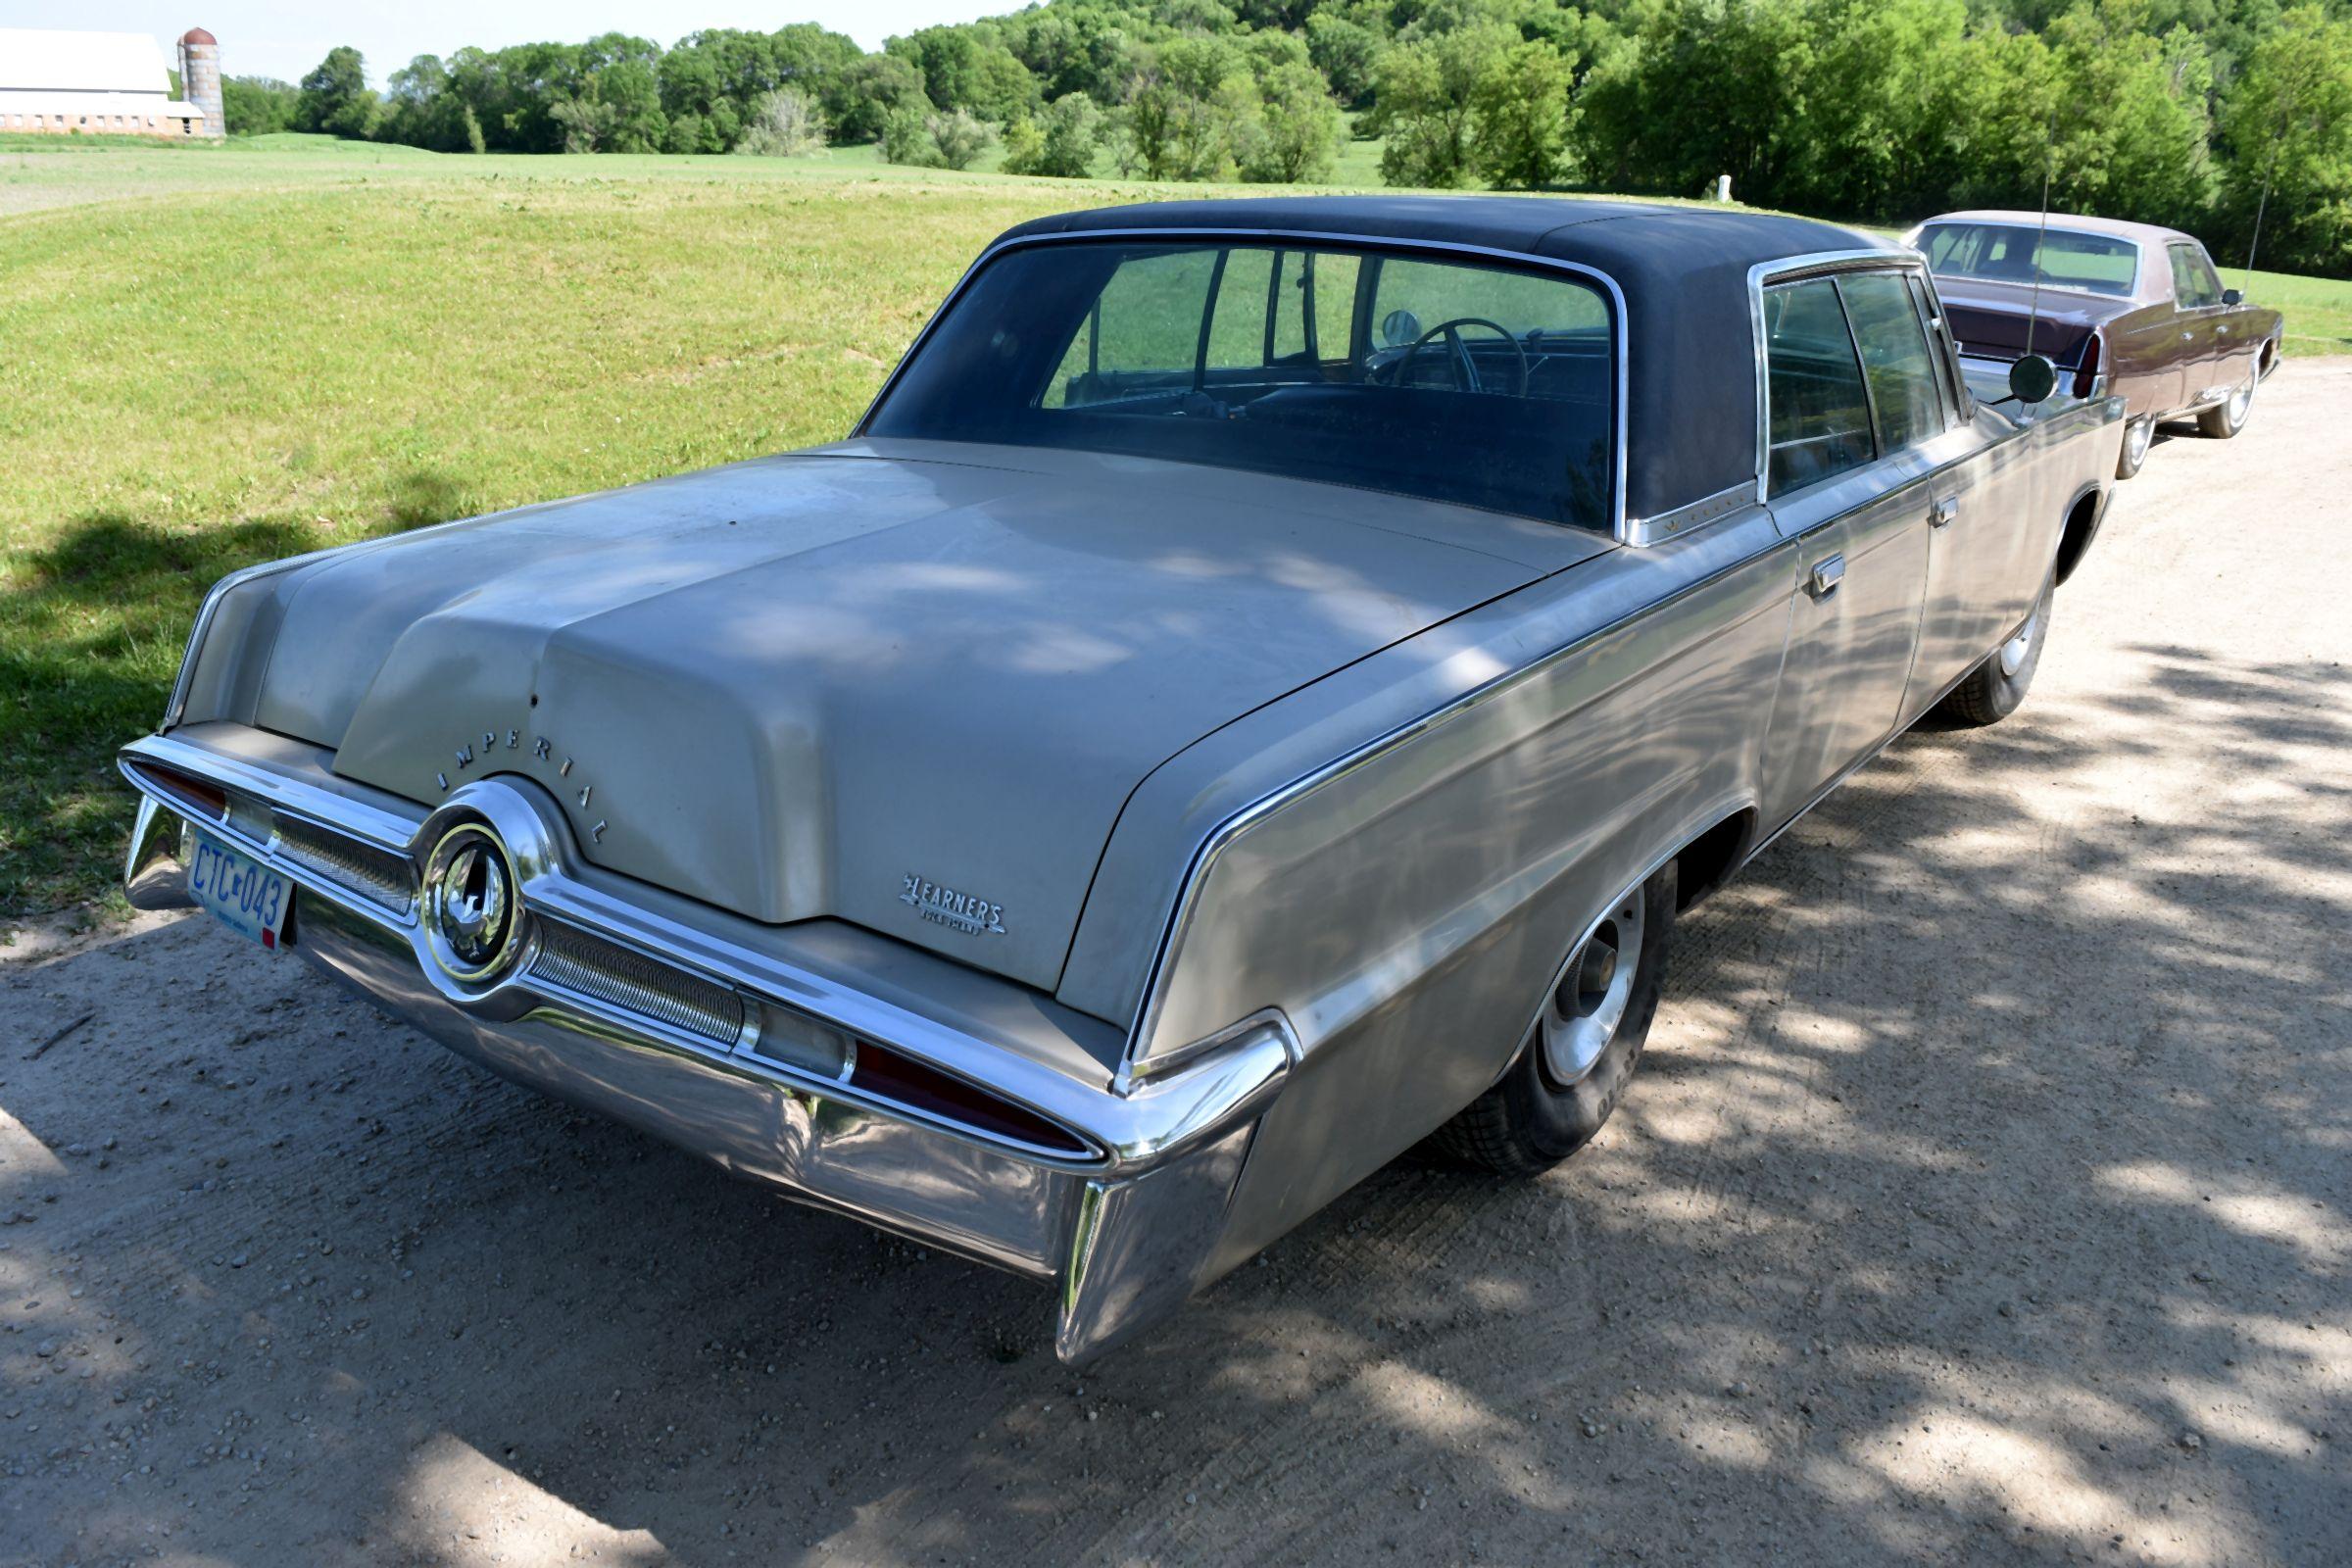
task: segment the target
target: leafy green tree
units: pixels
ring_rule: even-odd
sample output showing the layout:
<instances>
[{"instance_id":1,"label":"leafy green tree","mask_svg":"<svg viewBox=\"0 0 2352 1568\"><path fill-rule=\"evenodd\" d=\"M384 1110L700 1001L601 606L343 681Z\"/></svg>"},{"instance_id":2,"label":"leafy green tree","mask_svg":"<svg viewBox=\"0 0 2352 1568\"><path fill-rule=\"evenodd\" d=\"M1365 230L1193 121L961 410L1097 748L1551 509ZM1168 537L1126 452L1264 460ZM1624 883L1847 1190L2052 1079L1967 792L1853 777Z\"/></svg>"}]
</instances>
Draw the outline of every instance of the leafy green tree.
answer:
<instances>
[{"instance_id":1,"label":"leafy green tree","mask_svg":"<svg viewBox=\"0 0 2352 1568\"><path fill-rule=\"evenodd\" d=\"M930 134L928 122L934 112L920 105L906 104L894 109L885 118L879 140L879 149L884 162L906 166L937 166L940 156Z\"/></svg>"},{"instance_id":2,"label":"leafy green tree","mask_svg":"<svg viewBox=\"0 0 2352 1568\"><path fill-rule=\"evenodd\" d=\"M1133 161L1150 179L1194 181L1231 178L1258 129L1259 106L1256 88L1239 53L1220 38L1179 37L1157 47L1148 58L1128 104L1127 130L1133 144Z\"/></svg>"},{"instance_id":3,"label":"leafy green tree","mask_svg":"<svg viewBox=\"0 0 2352 1568\"><path fill-rule=\"evenodd\" d=\"M1728 172L1742 199L1767 205L1786 202L1788 168L1800 156L1807 134L1803 93L1812 72L1816 39L1803 0L1659 0L1628 42L1605 53L1586 81L1573 137L1582 163L1602 183L1694 194Z\"/></svg>"},{"instance_id":4,"label":"leafy green tree","mask_svg":"<svg viewBox=\"0 0 2352 1568\"><path fill-rule=\"evenodd\" d=\"M1309 64L1297 62L1280 65L1261 78L1261 100L1253 133L1241 152L1240 171L1246 180L1286 183L1314 183L1329 178L1345 129L1344 119L1324 76Z\"/></svg>"},{"instance_id":5,"label":"leafy green tree","mask_svg":"<svg viewBox=\"0 0 2352 1568\"><path fill-rule=\"evenodd\" d=\"M1493 59L1472 87L1471 101L1475 127L1470 159L1475 170L1492 184L1502 188L1535 189L1554 184L1560 177L1566 163L1571 74L1568 62L1548 43L1531 42L1517 45Z\"/></svg>"},{"instance_id":6,"label":"leafy green tree","mask_svg":"<svg viewBox=\"0 0 2352 1568\"><path fill-rule=\"evenodd\" d=\"M1363 107L1371 103L1376 63L1386 41L1378 30L1336 11L1319 10L1307 20L1306 38L1311 62L1322 71L1341 99L1351 107Z\"/></svg>"},{"instance_id":7,"label":"leafy green tree","mask_svg":"<svg viewBox=\"0 0 2352 1568\"><path fill-rule=\"evenodd\" d=\"M2221 130L2229 156L2224 178L2227 208L2240 256L2252 241L2255 216L2261 214L2260 258L2273 267L2352 277L2352 20L2331 16L2320 6L2305 5L2286 12L2277 30L2250 47L2242 70L2222 100Z\"/></svg>"},{"instance_id":8,"label":"leafy green tree","mask_svg":"<svg viewBox=\"0 0 2352 1568\"><path fill-rule=\"evenodd\" d=\"M885 48L918 67L931 104L943 111L966 110L979 119L1004 122L1034 110L1043 100L1035 76L996 34L992 24L932 26L888 41Z\"/></svg>"},{"instance_id":9,"label":"leafy green tree","mask_svg":"<svg viewBox=\"0 0 2352 1568\"><path fill-rule=\"evenodd\" d=\"M1393 185L1451 188L1464 184L1473 172L1472 144L1473 96L1481 80L1516 42L1510 29L1486 22L1403 44L1384 54L1375 73L1375 97L1379 123L1387 137L1381 164L1383 179Z\"/></svg>"},{"instance_id":10,"label":"leafy green tree","mask_svg":"<svg viewBox=\"0 0 2352 1568\"><path fill-rule=\"evenodd\" d=\"M1814 45L1797 106L1804 120L1786 172L1786 199L1836 215L1870 218L1932 209L1939 203L1939 180L1949 168L1944 149L1964 145L1981 122L1945 120L1935 109L1960 65L1969 17L1964 0L1817 0L1809 13ZM1981 106L1999 119L1999 104Z\"/></svg>"},{"instance_id":11,"label":"leafy green tree","mask_svg":"<svg viewBox=\"0 0 2352 1568\"><path fill-rule=\"evenodd\" d=\"M1088 94L1074 91L1053 101L1035 119L1023 118L1005 129L1003 168L1007 173L1059 177L1084 177L1089 172L1103 131L1103 116Z\"/></svg>"},{"instance_id":12,"label":"leafy green tree","mask_svg":"<svg viewBox=\"0 0 2352 1568\"><path fill-rule=\"evenodd\" d=\"M301 80L293 128L363 140L371 134L380 112L376 94L366 85L364 61L360 51L349 46L337 46Z\"/></svg>"},{"instance_id":13,"label":"leafy green tree","mask_svg":"<svg viewBox=\"0 0 2352 1568\"><path fill-rule=\"evenodd\" d=\"M226 129L230 135L254 135L287 130L295 123L299 100L299 89L283 81L262 76L228 76L222 80L222 104Z\"/></svg>"},{"instance_id":14,"label":"leafy green tree","mask_svg":"<svg viewBox=\"0 0 2352 1568\"><path fill-rule=\"evenodd\" d=\"M924 122L939 166L956 171L967 170L996 140L996 133L992 126L967 110L958 108L945 113L932 113Z\"/></svg>"},{"instance_id":15,"label":"leafy green tree","mask_svg":"<svg viewBox=\"0 0 2352 1568\"><path fill-rule=\"evenodd\" d=\"M733 149L737 154L778 157L804 157L822 152L827 142L827 125L812 95L796 87L782 87L765 94L756 102L744 134Z\"/></svg>"},{"instance_id":16,"label":"leafy green tree","mask_svg":"<svg viewBox=\"0 0 2352 1568\"><path fill-rule=\"evenodd\" d=\"M2191 38L2185 41L2184 60L2168 60L2166 43L2146 32L2147 0L2094 0L2052 21L2047 35L2061 94L2053 119L2051 201L2065 208L2149 221L2194 224L2208 208L2213 191L2204 92L2210 84L2209 67Z\"/></svg>"},{"instance_id":17,"label":"leafy green tree","mask_svg":"<svg viewBox=\"0 0 2352 1568\"><path fill-rule=\"evenodd\" d=\"M878 140L887 116L902 107L927 105L920 73L912 63L903 57L885 53L860 57L830 77L823 92L822 107L836 139L847 143Z\"/></svg>"},{"instance_id":18,"label":"leafy green tree","mask_svg":"<svg viewBox=\"0 0 2352 1568\"><path fill-rule=\"evenodd\" d=\"M615 117L612 108L591 94L560 97L550 102L549 113L564 131L564 151L568 154L590 154L596 152L609 135Z\"/></svg>"}]
</instances>

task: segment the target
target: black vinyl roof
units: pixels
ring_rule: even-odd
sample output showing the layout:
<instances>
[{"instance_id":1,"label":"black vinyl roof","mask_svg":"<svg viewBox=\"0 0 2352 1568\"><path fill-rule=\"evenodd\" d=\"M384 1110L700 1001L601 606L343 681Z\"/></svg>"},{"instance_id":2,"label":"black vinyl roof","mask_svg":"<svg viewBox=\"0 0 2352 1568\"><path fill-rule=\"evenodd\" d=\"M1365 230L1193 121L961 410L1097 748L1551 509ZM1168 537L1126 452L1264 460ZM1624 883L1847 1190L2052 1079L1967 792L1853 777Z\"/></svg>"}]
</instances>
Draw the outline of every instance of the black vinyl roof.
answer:
<instances>
[{"instance_id":1,"label":"black vinyl roof","mask_svg":"<svg viewBox=\"0 0 2352 1568\"><path fill-rule=\"evenodd\" d=\"M1223 230L1468 246L1514 255L1583 264L1610 277L1625 299L1628 374L1626 507L1629 517L1653 516L1754 478L1756 411L1746 273L1758 264L1813 253L1889 248L1854 230L1801 219L1698 207L1542 197L1373 195L1165 202L1074 212L1034 220L1006 231L1004 241L1096 230Z\"/></svg>"}]
</instances>

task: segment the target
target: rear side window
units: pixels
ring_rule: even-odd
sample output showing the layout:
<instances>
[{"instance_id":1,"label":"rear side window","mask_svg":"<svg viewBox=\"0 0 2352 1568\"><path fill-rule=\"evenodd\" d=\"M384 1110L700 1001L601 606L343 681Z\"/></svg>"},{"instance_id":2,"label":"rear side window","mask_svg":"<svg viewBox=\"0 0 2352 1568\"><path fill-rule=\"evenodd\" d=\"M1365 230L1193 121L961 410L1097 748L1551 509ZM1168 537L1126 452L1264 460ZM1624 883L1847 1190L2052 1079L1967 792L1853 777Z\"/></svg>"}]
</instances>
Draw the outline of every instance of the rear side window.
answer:
<instances>
[{"instance_id":1,"label":"rear side window","mask_svg":"<svg viewBox=\"0 0 2352 1568\"><path fill-rule=\"evenodd\" d=\"M1846 274L1838 283L1860 351L1877 418L1882 449L1889 453L1932 439L1944 428L1935 368L1921 318L1904 278L1893 271Z\"/></svg>"},{"instance_id":2,"label":"rear side window","mask_svg":"<svg viewBox=\"0 0 2352 1568\"><path fill-rule=\"evenodd\" d=\"M1871 461L1875 454L1864 377L1834 280L1819 278L1768 289L1764 297L1767 343L1769 494L1777 495L1817 483Z\"/></svg>"}]
</instances>

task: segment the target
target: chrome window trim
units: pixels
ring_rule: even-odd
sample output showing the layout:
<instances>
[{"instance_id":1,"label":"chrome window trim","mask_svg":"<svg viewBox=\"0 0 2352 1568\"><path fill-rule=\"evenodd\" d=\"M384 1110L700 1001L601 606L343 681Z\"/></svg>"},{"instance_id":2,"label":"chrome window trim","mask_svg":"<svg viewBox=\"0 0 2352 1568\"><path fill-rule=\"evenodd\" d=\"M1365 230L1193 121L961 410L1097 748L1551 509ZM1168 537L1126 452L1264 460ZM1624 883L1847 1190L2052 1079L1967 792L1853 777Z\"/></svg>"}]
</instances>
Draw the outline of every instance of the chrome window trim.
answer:
<instances>
[{"instance_id":1,"label":"chrome window trim","mask_svg":"<svg viewBox=\"0 0 2352 1568\"><path fill-rule=\"evenodd\" d=\"M861 436L933 332L990 262L1012 250L1066 243L1186 241L1363 248L1371 250L1473 258L1520 268L1560 271L1600 286L1612 314L1612 355L1614 362L1612 464L1610 536L1622 545L1640 542L1629 536L1626 507L1630 318L1624 294L1611 274L1588 264L1506 249L1447 241L1397 238L1341 231L1237 228L1208 225L1169 225L1128 228L1080 229L997 240L971 264L908 346L852 430L852 437Z\"/></svg>"},{"instance_id":2,"label":"chrome window trim","mask_svg":"<svg viewBox=\"0 0 2352 1568\"><path fill-rule=\"evenodd\" d=\"M1756 411L1753 490L1756 505L1769 504L1769 396L1768 350L1763 305L1766 286L1799 281L1816 276L1832 276L1844 271L1885 270L1925 272L1928 268L1923 254L1894 247L1817 252L1760 263L1748 269L1747 282ZM1864 368L1857 344L1856 368ZM1864 385L1868 396L1868 379L1865 368ZM1872 429L1876 440L1875 407ZM1849 341L1853 331L1848 319Z\"/></svg>"},{"instance_id":3,"label":"chrome window trim","mask_svg":"<svg viewBox=\"0 0 2352 1568\"><path fill-rule=\"evenodd\" d=\"M1751 482L1742 480L1710 495L1649 517L1626 519L1624 543L1644 547L1682 536L1705 524L1737 513L1754 504Z\"/></svg>"}]
</instances>

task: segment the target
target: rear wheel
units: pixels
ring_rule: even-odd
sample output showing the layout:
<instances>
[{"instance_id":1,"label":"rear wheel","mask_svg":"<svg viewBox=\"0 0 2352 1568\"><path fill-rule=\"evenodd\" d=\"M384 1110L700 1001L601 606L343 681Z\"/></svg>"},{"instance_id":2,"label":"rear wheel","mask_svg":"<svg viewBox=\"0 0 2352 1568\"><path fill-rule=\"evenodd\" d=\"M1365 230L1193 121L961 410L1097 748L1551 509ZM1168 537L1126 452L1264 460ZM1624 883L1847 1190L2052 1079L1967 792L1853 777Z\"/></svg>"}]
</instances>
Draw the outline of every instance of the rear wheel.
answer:
<instances>
[{"instance_id":1,"label":"rear wheel","mask_svg":"<svg viewBox=\"0 0 2352 1568\"><path fill-rule=\"evenodd\" d=\"M2257 379L2256 375L2250 372L2245 382L2238 387L2221 404L2200 414L2198 419L2200 433L2208 438L2227 439L2234 436L2243 428L2248 416Z\"/></svg>"},{"instance_id":2,"label":"rear wheel","mask_svg":"<svg viewBox=\"0 0 2352 1568\"><path fill-rule=\"evenodd\" d=\"M1612 1112L1633 1074L1656 1011L1678 891L1676 865L1671 862L1613 903L1580 937L1555 974L1515 1060L1495 1085L1432 1136L1434 1147L1463 1163L1509 1175L1534 1175L1563 1160L1591 1141Z\"/></svg>"},{"instance_id":3,"label":"rear wheel","mask_svg":"<svg viewBox=\"0 0 2352 1568\"><path fill-rule=\"evenodd\" d=\"M2132 478L2140 470L2151 448L2155 422L2152 416L2142 416L2127 423L2115 476L2120 480Z\"/></svg>"},{"instance_id":4,"label":"rear wheel","mask_svg":"<svg viewBox=\"0 0 2352 1568\"><path fill-rule=\"evenodd\" d=\"M1959 722L1973 727L1992 724L2007 716L2022 703L2034 676L2048 632L2053 603L2054 577L2047 580L2027 619L1945 698L1939 710Z\"/></svg>"}]
</instances>

